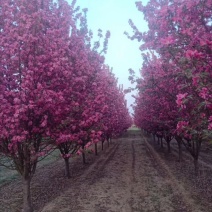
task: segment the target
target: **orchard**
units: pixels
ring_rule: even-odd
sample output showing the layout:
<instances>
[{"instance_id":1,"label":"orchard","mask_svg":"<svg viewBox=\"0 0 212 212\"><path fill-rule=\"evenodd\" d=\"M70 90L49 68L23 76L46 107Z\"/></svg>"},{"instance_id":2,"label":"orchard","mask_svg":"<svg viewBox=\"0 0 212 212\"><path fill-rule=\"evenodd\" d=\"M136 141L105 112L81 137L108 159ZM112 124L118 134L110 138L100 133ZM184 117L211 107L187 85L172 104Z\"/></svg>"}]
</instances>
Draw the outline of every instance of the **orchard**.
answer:
<instances>
[{"instance_id":1,"label":"orchard","mask_svg":"<svg viewBox=\"0 0 212 212\"><path fill-rule=\"evenodd\" d=\"M0 181L0 211L20 211L27 212L40 211L184 211L208 211L211 203L204 204L200 197L206 197L199 190L207 188L208 199L212 198L212 186L205 173L203 182L199 187L199 158L203 146L210 150L212 136L212 0L148 0L147 4L135 2L136 8L143 16L148 25L148 30L143 31L141 26L129 19L129 24L133 32L124 32L129 39L138 41L142 64L139 78L131 68L129 80L136 88L124 89L110 66L105 62L111 37L110 30L105 33L100 29L95 33L88 26L88 9L81 9L74 0L71 3L65 0L0 0L0 165L14 170L18 173L22 188L21 197L8 188L19 187L18 179L11 184L2 186ZM188 154L193 158L194 172L188 182L185 176L171 164L177 158L177 166L189 165ZM129 111L125 94L132 90L136 91L132 118ZM50 164L49 169L38 165L54 152L58 152L60 159ZM161 152L165 144L170 161L165 161ZM191 201L193 192L201 203L201 208ZM207 173L211 173L211 163L205 162L201 157L201 164L206 164L210 169ZM178 149L177 156L172 155L176 143ZM180 178L188 187L184 187L176 178ZM152 147L157 143L160 148L158 152ZM45 202L40 206L36 198ZM10 207L12 201L19 206ZM47 188L44 182L48 182L51 186ZM96 161L90 163L92 156ZM42 173L48 175L43 178ZM193 183L196 190L192 190ZM209 153L206 157L211 158Z\"/></svg>"}]
</instances>

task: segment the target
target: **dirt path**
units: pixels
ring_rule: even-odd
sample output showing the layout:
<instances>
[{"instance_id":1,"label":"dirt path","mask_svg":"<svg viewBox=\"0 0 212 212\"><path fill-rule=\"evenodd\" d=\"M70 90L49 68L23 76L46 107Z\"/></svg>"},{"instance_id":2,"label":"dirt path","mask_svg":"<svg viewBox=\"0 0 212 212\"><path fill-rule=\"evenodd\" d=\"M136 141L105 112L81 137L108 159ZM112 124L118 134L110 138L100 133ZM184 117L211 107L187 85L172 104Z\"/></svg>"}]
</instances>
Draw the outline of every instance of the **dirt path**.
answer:
<instances>
[{"instance_id":1,"label":"dirt path","mask_svg":"<svg viewBox=\"0 0 212 212\"><path fill-rule=\"evenodd\" d=\"M83 165L81 156L71 159L70 167L72 174L71 180L64 177L64 164L63 160L59 160L37 170L32 182L32 196L35 212L118 212L207 212L212 211L210 205L210 201L206 200L205 204L199 203L202 195L194 190L190 182L185 181L189 178L175 165L175 156L170 154L170 163L157 151L145 136L134 136L132 131L129 136L131 137L115 139L109 147L105 144L105 151L100 151L101 146L99 146L99 155L89 154L86 157L89 165ZM0 212L20 212L22 204L22 196L21 181L17 179L6 185L0 187Z\"/></svg>"},{"instance_id":2,"label":"dirt path","mask_svg":"<svg viewBox=\"0 0 212 212\"><path fill-rule=\"evenodd\" d=\"M117 141L110 150L103 154L87 169L85 173L81 176L72 184L71 188L67 190L62 194L44 206L42 212L99 212L155 212L153 211L162 212L180 212L187 211L198 212L202 211L195 203L190 196L171 174L163 162L159 159L157 154L147 142L139 137L124 138Z\"/></svg>"}]
</instances>

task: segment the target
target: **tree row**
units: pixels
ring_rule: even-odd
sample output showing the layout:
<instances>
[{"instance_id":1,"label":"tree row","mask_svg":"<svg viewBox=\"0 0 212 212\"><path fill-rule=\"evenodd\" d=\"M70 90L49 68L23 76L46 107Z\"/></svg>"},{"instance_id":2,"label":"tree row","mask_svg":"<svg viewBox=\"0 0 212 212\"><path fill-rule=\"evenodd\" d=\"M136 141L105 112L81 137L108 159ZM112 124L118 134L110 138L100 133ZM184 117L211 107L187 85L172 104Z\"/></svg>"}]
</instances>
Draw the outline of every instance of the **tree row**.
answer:
<instances>
[{"instance_id":1,"label":"tree row","mask_svg":"<svg viewBox=\"0 0 212 212\"><path fill-rule=\"evenodd\" d=\"M138 10L142 12L149 28L147 32L141 32L131 19L129 22L133 30L133 36L128 35L131 40L137 39L142 42L140 48L142 52L143 64L140 78L136 78L132 69L131 72L130 80L135 83L139 94L135 97L134 118L136 125L142 128L156 136L160 139L165 138L170 152L170 141L173 139L178 142L179 150L179 160L182 152L181 146L184 145L194 158L194 162L196 173L198 172L198 159L202 142L209 142L212 137L212 23L212 0L191 0L187 1L183 0L165 0L161 1L155 0L150 0L145 6L140 2L136 3Z\"/></svg>"}]
</instances>

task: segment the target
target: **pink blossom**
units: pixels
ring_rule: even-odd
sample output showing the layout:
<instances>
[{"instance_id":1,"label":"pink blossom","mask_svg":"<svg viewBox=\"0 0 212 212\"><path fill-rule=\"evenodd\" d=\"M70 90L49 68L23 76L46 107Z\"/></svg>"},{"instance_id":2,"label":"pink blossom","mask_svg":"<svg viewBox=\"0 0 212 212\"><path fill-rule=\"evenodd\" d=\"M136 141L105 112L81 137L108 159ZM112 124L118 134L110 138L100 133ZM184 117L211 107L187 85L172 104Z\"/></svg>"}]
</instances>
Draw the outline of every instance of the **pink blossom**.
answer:
<instances>
[{"instance_id":1,"label":"pink blossom","mask_svg":"<svg viewBox=\"0 0 212 212\"><path fill-rule=\"evenodd\" d=\"M80 151L79 149L76 153L77 155L81 155L82 153L81 149Z\"/></svg>"},{"instance_id":2,"label":"pink blossom","mask_svg":"<svg viewBox=\"0 0 212 212\"><path fill-rule=\"evenodd\" d=\"M208 126L208 130L212 130L212 122L210 122Z\"/></svg>"},{"instance_id":3,"label":"pink blossom","mask_svg":"<svg viewBox=\"0 0 212 212\"><path fill-rule=\"evenodd\" d=\"M208 97L208 89L205 87L203 87L200 92L199 94L200 96L201 97L206 100Z\"/></svg>"},{"instance_id":4,"label":"pink blossom","mask_svg":"<svg viewBox=\"0 0 212 212\"><path fill-rule=\"evenodd\" d=\"M46 119L44 120L43 121L40 126L43 127L45 127L47 124L47 120Z\"/></svg>"},{"instance_id":5,"label":"pink blossom","mask_svg":"<svg viewBox=\"0 0 212 212\"><path fill-rule=\"evenodd\" d=\"M42 157L46 155L47 153L44 151L37 153L37 157Z\"/></svg>"},{"instance_id":6,"label":"pink blossom","mask_svg":"<svg viewBox=\"0 0 212 212\"><path fill-rule=\"evenodd\" d=\"M87 148L93 144L90 142L88 142L85 146L85 148Z\"/></svg>"},{"instance_id":7,"label":"pink blossom","mask_svg":"<svg viewBox=\"0 0 212 212\"><path fill-rule=\"evenodd\" d=\"M208 122L209 120L208 130L212 130L212 116L210 116Z\"/></svg>"},{"instance_id":8,"label":"pink blossom","mask_svg":"<svg viewBox=\"0 0 212 212\"><path fill-rule=\"evenodd\" d=\"M161 42L165 45L173 44L175 41L175 39L171 36L169 36L163 39L162 40Z\"/></svg>"},{"instance_id":9,"label":"pink blossom","mask_svg":"<svg viewBox=\"0 0 212 212\"><path fill-rule=\"evenodd\" d=\"M198 50L187 50L186 52L186 56L187 58L191 58L195 57L198 58L202 58L203 56L203 54L202 53L197 51Z\"/></svg>"},{"instance_id":10,"label":"pink blossom","mask_svg":"<svg viewBox=\"0 0 212 212\"><path fill-rule=\"evenodd\" d=\"M103 135L102 134L102 131L98 131L97 134L99 136Z\"/></svg>"},{"instance_id":11,"label":"pink blossom","mask_svg":"<svg viewBox=\"0 0 212 212\"><path fill-rule=\"evenodd\" d=\"M197 84L199 81L199 77L197 76L193 76L192 78L192 82L194 86L197 86Z\"/></svg>"},{"instance_id":12,"label":"pink blossom","mask_svg":"<svg viewBox=\"0 0 212 212\"><path fill-rule=\"evenodd\" d=\"M183 99L189 94L187 93L183 93L185 94L178 94L177 96L177 100L176 101L177 105L182 107L183 103Z\"/></svg>"},{"instance_id":13,"label":"pink blossom","mask_svg":"<svg viewBox=\"0 0 212 212\"><path fill-rule=\"evenodd\" d=\"M201 118L205 118L206 116L206 114L204 113L202 113L200 114Z\"/></svg>"},{"instance_id":14,"label":"pink blossom","mask_svg":"<svg viewBox=\"0 0 212 212\"><path fill-rule=\"evenodd\" d=\"M189 122L187 121L179 121L177 125L177 130L178 132L182 132L185 128L186 127L188 126Z\"/></svg>"},{"instance_id":15,"label":"pink blossom","mask_svg":"<svg viewBox=\"0 0 212 212\"><path fill-rule=\"evenodd\" d=\"M18 98L14 98L14 103L16 104L20 104L21 102L22 101Z\"/></svg>"},{"instance_id":16,"label":"pink blossom","mask_svg":"<svg viewBox=\"0 0 212 212\"><path fill-rule=\"evenodd\" d=\"M62 154L62 156L64 159L72 157L71 156L71 154Z\"/></svg>"},{"instance_id":17,"label":"pink blossom","mask_svg":"<svg viewBox=\"0 0 212 212\"><path fill-rule=\"evenodd\" d=\"M95 140L92 142L97 143L99 142L99 139L95 138L97 139L93 139Z\"/></svg>"}]
</instances>

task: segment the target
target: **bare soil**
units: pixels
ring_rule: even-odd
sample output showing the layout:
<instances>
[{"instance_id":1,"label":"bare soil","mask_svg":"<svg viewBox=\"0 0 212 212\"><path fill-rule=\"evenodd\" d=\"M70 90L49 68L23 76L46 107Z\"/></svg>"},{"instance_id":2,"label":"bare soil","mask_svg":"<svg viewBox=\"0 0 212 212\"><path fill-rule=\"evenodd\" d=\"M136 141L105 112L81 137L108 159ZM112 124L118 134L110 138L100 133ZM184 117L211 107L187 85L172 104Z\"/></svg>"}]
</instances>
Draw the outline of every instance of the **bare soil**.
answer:
<instances>
[{"instance_id":1,"label":"bare soil","mask_svg":"<svg viewBox=\"0 0 212 212\"><path fill-rule=\"evenodd\" d=\"M71 179L66 179L64 175L64 163L62 159L55 161L51 164L38 169L32 181L32 197L35 211L50 212L206 212L212 212L212 202L208 198L208 191L202 190L198 183L203 178L197 178L192 175L193 170L186 171L185 165L180 165L175 154L167 155L153 144L151 139L144 136L140 136L140 132L131 132L128 137L120 138L112 141L109 147L105 147L104 151L100 151L100 145L98 157L93 154L87 154L87 164L83 166L81 157L77 157L71 160L70 167L72 174ZM21 211L22 201L22 192L20 179L16 179L5 185L0 187L0 212L17 212ZM204 180L211 178L210 172L204 175ZM186 160L186 164L192 163L192 161L188 162Z\"/></svg>"}]
</instances>

